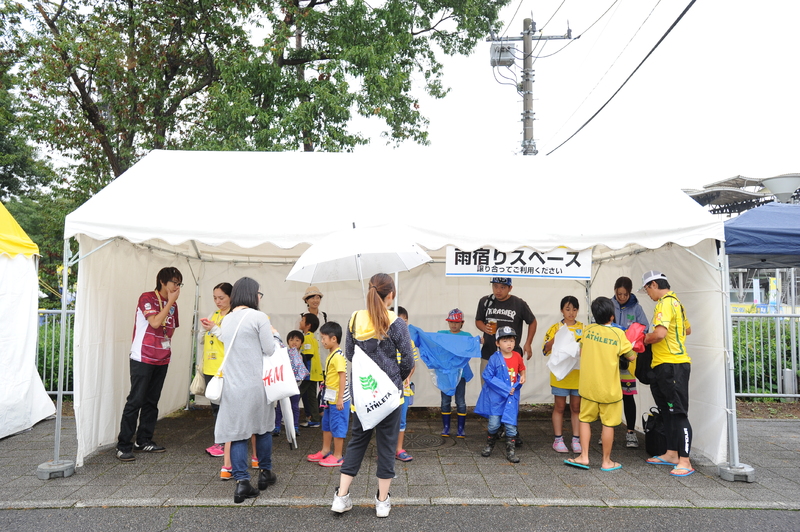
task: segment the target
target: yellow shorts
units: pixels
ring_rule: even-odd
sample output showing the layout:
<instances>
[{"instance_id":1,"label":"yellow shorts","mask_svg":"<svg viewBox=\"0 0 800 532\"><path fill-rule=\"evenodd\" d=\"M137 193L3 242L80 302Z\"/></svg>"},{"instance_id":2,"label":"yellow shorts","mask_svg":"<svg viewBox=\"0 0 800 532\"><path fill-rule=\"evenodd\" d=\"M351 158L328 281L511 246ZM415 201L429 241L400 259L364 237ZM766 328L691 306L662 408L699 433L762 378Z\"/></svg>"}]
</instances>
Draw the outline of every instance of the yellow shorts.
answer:
<instances>
[{"instance_id":1,"label":"yellow shorts","mask_svg":"<svg viewBox=\"0 0 800 532\"><path fill-rule=\"evenodd\" d=\"M604 426L614 427L620 425L622 421L623 404L621 400L614 403L598 403L582 397L579 417L579 421L589 423L596 421L599 417Z\"/></svg>"}]
</instances>

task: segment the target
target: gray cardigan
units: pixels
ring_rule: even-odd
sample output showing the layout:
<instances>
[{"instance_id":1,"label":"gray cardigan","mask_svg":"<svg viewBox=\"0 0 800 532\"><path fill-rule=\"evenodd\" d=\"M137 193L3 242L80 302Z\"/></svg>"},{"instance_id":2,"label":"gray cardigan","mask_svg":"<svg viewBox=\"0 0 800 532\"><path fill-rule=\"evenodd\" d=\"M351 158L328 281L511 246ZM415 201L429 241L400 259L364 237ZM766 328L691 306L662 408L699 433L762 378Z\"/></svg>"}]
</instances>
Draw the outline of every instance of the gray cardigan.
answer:
<instances>
[{"instance_id":1,"label":"gray cardigan","mask_svg":"<svg viewBox=\"0 0 800 532\"><path fill-rule=\"evenodd\" d=\"M273 404L267 402L262 377L262 356L272 356L276 346L270 322L266 315L262 312L247 308L232 311L225 319L216 333L225 346L225 364L223 370L224 383L219 412L215 425L215 442L220 443L249 439L252 434L263 434L274 429L275 412ZM233 335L240 323L241 324L234 340Z\"/></svg>"}]
</instances>

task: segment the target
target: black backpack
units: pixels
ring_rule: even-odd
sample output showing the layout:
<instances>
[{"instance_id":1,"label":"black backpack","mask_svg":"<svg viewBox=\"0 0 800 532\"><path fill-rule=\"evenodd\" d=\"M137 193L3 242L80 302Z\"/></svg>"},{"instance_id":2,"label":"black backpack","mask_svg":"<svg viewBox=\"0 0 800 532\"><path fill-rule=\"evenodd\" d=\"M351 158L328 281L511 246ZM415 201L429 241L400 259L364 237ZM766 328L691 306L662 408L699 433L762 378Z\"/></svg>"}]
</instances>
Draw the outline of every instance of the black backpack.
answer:
<instances>
[{"instance_id":1,"label":"black backpack","mask_svg":"<svg viewBox=\"0 0 800 532\"><path fill-rule=\"evenodd\" d=\"M650 344L646 344L644 352L637 354L635 374L636 379L643 384L650 385L655 377L655 373L651 367L652 363L652 348Z\"/></svg>"},{"instance_id":2,"label":"black backpack","mask_svg":"<svg viewBox=\"0 0 800 532\"><path fill-rule=\"evenodd\" d=\"M635 378L643 384L650 385L655 379L655 374L651 367L652 365L652 344L646 344L644 352L637 355L637 363L635 373ZM685 325L686 320L685 315L685 310L682 304L681 305L682 320ZM669 298L678 299L673 296L664 296Z\"/></svg>"},{"instance_id":3,"label":"black backpack","mask_svg":"<svg viewBox=\"0 0 800 532\"><path fill-rule=\"evenodd\" d=\"M645 435L645 447L646 451L649 456L660 456L666 453L667 449L667 438L664 425L663 417L658 407L651 407L649 412L643 414L642 424Z\"/></svg>"}]
</instances>

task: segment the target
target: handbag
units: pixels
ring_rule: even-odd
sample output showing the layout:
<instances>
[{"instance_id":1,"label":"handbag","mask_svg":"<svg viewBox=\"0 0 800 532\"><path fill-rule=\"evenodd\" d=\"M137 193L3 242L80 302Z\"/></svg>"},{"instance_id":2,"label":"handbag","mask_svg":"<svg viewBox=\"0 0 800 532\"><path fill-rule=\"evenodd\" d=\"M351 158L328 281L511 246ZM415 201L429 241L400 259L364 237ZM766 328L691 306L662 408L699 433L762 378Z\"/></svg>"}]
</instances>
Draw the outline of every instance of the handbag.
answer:
<instances>
[{"instance_id":1,"label":"handbag","mask_svg":"<svg viewBox=\"0 0 800 532\"><path fill-rule=\"evenodd\" d=\"M267 397L267 402L277 402L282 399L296 395L300 393L287 349L284 345L278 345L271 356L263 356L262 364L264 389Z\"/></svg>"},{"instance_id":2,"label":"handbag","mask_svg":"<svg viewBox=\"0 0 800 532\"><path fill-rule=\"evenodd\" d=\"M643 414L642 424L645 435L645 447L646 451L649 456L660 456L667 452L667 437L664 425L663 416L658 407L651 407L649 412Z\"/></svg>"},{"instance_id":3,"label":"handbag","mask_svg":"<svg viewBox=\"0 0 800 532\"><path fill-rule=\"evenodd\" d=\"M352 388L352 403L364 431L372 429L399 407L403 390L397 388L389 376L364 352L360 346L355 345L352 366L353 383Z\"/></svg>"},{"instance_id":4,"label":"handbag","mask_svg":"<svg viewBox=\"0 0 800 532\"><path fill-rule=\"evenodd\" d=\"M204 395L206 387L201 367L198 365L195 366L196 371L193 378L189 388L190 393L194 395Z\"/></svg>"},{"instance_id":5,"label":"handbag","mask_svg":"<svg viewBox=\"0 0 800 532\"><path fill-rule=\"evenodd\" d=\"M223 384L223 369L225 364L228 359L234 340L243 321L245 321L245 317L243 316L238 325L231 340L226 344L225 355L219 369L206 386L205 393L206 398L213 402L217 402L221 399Z\"/></svg>"},{"instance_id":6,"label":"handbag","mask_svg":"<svg viewBox=\"0 0 800 532\"><path fill-rule=\"evenodd\" d=\"M652 346L647 343L643 352L637 355L637 362L635 372L635 377L643 384L650 385L655 379L655 373L651 367L653 355L652 354Z\"/></svg>"}]
</instances>

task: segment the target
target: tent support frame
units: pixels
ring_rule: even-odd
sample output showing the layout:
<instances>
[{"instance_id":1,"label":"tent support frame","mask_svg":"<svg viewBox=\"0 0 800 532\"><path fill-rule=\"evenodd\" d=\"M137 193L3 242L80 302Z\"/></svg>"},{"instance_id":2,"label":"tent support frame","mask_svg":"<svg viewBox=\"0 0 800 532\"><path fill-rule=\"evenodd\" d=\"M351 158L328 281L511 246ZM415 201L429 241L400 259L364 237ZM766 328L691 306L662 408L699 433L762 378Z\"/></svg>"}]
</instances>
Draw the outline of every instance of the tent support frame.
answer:
<instances>
[{"instance_id":1,"label":"tent support frame","mask_svg":"<svg viewBox=\"0 0 800 532\"><path fill-rule=\"evenodd\" d=\"M726 365L726 405L728 432L728 462L718 466L718 473L722 480L755 482L755 473L753 467L739 462L739 453L736 402L733 352L732 319L730 309L730 285L728 257L725 253L725 243L720 241L719 252L723 291L723 305L726 310L724 321L724 346Z\"/></svg>"},{"instance_id":2,"label":"tent support frame","mask_svg":"<svg viewBox=\"0 0 800 532\"><path fill-rule=\"evenodd\" d=\"M72 255L69 243L71 239L65 238L63 251L64 255L62 273L61 313L58 382L56 413L56 418L54 452L54 459L39 465L37 469L37 478L44 480L53 478L73 476L75 469L75 462L70 460L60 460L60 445L62 420L63 387L64 365L66 342L67 296L69 276L69 268L80 260L80 257L76 258ZM97 251L98 248L91 252Z\"/></svg>"}]
</instances>

